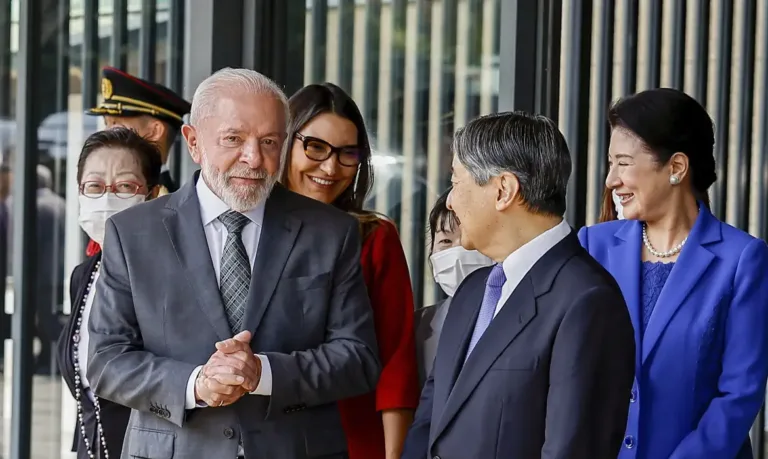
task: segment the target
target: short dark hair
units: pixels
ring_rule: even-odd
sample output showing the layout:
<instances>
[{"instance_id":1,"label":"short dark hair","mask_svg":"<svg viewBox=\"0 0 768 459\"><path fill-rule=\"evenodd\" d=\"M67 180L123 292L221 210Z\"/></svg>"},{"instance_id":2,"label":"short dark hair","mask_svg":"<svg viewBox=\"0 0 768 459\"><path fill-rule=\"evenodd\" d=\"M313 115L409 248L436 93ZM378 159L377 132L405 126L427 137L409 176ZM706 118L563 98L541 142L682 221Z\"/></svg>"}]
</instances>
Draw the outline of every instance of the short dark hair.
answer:
<instances>
[{"instance_id":1,"label":"short dark hair","mask_svg":"<svg viewBox=\"0 0 768 459\"><path fill-rule=\"evenodd\" d=\"M124 127L115 127L94 133L87 138L81 150L77 166L77 182L81 182L85 165L90 155L101 148L120 148L131 152L139 162L148 189L151 189L159 184L162 163L160 153L157 146L131 129Z\"/></svg>"},{"instance_id":2,"label":"short dark hair","mask_svg":"<svg viewBox=\"0 0 768 459\"><path fill-rule=\"evenodd\" d=\"M460 221L454 212L447 208L447 199L452 189L450 186L446 191L439 196L430 212L429 217L430 248L429 253L431 254L434 246L435 238L435 234L439 231L443 232L447 230L452 231L456 230L460 225Z\"/></svg>"},{"instance_id":3,"label":"short dark hair","mask_svg":"<svg viewBox=\"0 0 768 459\"><path fill-rule=\"evenodd\" d=\"M505 172L514 173L520 184L520 195L527 209L535 213L563 216L565 212L567 184L571 173L571 158L565 138L552 120L544 116L515 111L488 115L477 118L456 132L452 148L457 158L478 185L484 185L493 177Z\"/></svg>"},{"instance_id":4,"label":"short dark hair","mask_svg":"<svg viewBox=\"0 0 768 459\"><path fill-rule=\"evenodd\" d=\"M292 143L295 139L296 134L308 123L316 117L325 113L331 113L351 121L357 129L357 144L362 150L359 167L359 171L354 182L347 187L335 201L333 205L347 212L365 213L364 208L366 198L373 184L373 169L371 159L371 147L363 116L353 99L341 88L331 83L326 82L321 84L311 84L299 90L289 99L290 121L287 140L288 144L287 151L290 156ZM288 155L281 180L284 184L291 159Z\"/></svg>"},{"instance_id":5,"label":"short dark hair","mask_svg":"<svg viewBox=\"0 0 768 459\"><path fill-rule=\"evenodd\" d=\"M682 91L670 88L658 88L644 91L618 100L609 110L608 119L612 129L625 129L642 141L659 164L666 164L676 152L682 152L688 157L694 195L709 207L708 189L717 180L714 152L715 135L713 122L706 110L700 103Z\"/></svg>"}]
</instances>

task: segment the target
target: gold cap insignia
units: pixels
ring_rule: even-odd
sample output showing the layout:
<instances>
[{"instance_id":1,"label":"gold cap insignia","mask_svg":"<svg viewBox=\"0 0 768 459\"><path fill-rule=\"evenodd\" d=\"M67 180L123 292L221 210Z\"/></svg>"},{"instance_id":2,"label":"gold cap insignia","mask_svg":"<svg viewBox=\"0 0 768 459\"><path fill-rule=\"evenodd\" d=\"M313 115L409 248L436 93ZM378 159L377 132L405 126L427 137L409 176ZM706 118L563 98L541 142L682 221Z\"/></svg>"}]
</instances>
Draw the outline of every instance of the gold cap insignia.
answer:
<instances>
[{"instance_id":1,"label":"gold cap insignia","mask_svg":"<svg viewBox=\"0 0 768 459\"><path fill-rule=\"evenodd\" d=\"M113 93L113 87L111 81L107 78L102 78L101 85L101 89L102 97L106 100L110 99L112 97Z\"/></svg>"}]
</instances>

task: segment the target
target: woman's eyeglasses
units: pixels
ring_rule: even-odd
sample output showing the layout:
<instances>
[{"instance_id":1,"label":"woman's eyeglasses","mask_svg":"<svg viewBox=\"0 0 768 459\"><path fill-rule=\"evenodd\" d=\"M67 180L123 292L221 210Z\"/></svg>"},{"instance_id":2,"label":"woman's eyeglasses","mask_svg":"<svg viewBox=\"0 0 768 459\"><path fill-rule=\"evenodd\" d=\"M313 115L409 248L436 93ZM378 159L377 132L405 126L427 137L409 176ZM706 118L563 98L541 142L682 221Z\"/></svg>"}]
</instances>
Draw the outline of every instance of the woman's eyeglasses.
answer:
<instances>
[{"instance_id":1,"label":"woman's eyeglasses","mask_svg":"<svg viewBox=\"0 0 768 459\"><path fill-rule=\"evenodd\" d=\"M302 141L305 154L309 159L320 162L327 160L331 155L336 154L339 162L342 166L355 167L359 165L364 152L363 148L356 146L340 147L336 147L321 139L296 133L294 137Z\"/></svg>"},{"instance_id":2,"label":"woman's eyeglasses","mask_svg":"<svg viewBox=\"0 0 768 459\"><path fill-rule=\"evenodd\" d=\"M142 190L143 186L137 183L128 181L122 181L109 185L100 181L88 181L82 183L79 188L80 193L85 197L95 199L99 198L109 191L119 198L126 199L130 198L136 195Z\"/></svg>"}]
</instances>

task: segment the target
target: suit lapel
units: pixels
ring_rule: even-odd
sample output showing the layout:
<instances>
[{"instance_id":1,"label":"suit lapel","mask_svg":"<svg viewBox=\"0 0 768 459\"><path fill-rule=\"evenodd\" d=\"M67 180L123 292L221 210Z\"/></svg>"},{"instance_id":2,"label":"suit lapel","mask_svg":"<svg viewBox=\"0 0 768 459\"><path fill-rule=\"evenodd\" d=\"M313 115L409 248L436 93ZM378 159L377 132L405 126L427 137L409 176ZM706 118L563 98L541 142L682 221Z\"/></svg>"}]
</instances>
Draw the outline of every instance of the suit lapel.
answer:
<instances>
[{"instance_id":1,"label":"suit lapel","mask_svg":"<svg viewBox=\"0 0 768 459\"><path fill-rule=\"evenodd\" d=\"M189 182L178 192L173 194L169 200L166 208L172 211L163 220L165 226L174 249L199 306L213 327L220 339L228 339L232 336L223 305L204 230L195 185L199 172L194 179Z\"/></svg>"},{"instance_id":2,"label":"suit lapel","mask_svg":"<svg viewBox=\"0 0 768 459\"><path fill-rule=\"evenodd\" d=\"M684 302L692 289L705 273L716 256L704 246L721 240L720 224L711 214L704 205L700 205L699 215L683 248L660 294L643 338L642 349L642 362L644 363L653 350L663 332L674 315Z\"/></svg>"},{"instance_id":3,"label":"suit lapel","mask_svg":"<svg viewBox=\"0 0 768 459\"><path fill-rule=\"evenodd\" d=\"M252 273L247 305L244 320L244 329L255 333L271 299L289 256L301 226L301 221L289 215L287 197L288 190L283 189L281 185L276 185L271 194L266 204L264 220Z\"/></svg>"},{"instance_id":4,"label":"suit lapel","mask_svg":"<svg viewBox=\"0 0 768 459\"><path fill-rule=\"evenodd\" d=\"M463 284L453 299L441 332L433 368L434 392L434 413L442 413L444 410L443 406L447 401L462 367L465 353L480 309L484 291L484 285L491 268L481 268L485 272L474 277L465 288Z\"/></svg>"},{"instance_id":5,"label":"suit lapel","mask_svg":"<svg viewBox=\"0 0 768 459\"><path fill-rule=\"evenodd\" d=\"M640 305L640 282L642 226L638 221L626 221L614 236L619 240L617 244L609 249L609 270L619 285L625 299L633 326L636 343L640 343L640 332L642 324ZM636 359L635 363L636 371L640 368L641 354L641 347L636 345Z\"/></svg>"},{"instance_id":6,"label":"suit lapel","mask_svg":"<svg viewBox=\"0 0 768 459\"><path fill-rule=\"evenodd\" d=\"M475 320L466 320L470 325L461 342L463 347L451 353L458 371L458 377L448 398L434 434L431 438L436 439L444 430L463 405L479 383L499 356L511 343L536 315L536 302L530 274L527 274L492 321L468 358L464 361L468 340L473 330L477 312L473 316ZM481 291L479 297L483 296Z\"/></svg>"}]
</instances>

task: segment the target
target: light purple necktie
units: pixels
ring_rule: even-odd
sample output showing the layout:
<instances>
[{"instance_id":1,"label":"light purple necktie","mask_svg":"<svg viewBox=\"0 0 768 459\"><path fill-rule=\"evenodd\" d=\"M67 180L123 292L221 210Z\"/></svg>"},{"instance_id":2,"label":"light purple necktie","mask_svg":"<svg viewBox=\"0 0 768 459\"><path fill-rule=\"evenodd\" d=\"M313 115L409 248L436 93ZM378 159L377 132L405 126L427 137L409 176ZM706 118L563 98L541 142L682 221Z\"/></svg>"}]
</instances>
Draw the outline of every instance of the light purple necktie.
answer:
<instances>
[{"instance_id":1,"label":"light purple necktie","mask_svg":"<svg viewBox=\"0 0 768 459\"><path fill-rule=\"evenodd\" d=\"M506 279L502 264L496 264L492 269L486 282L486 286L483 299L473 332L465 358L465 362L493 319L497 304L501 296L502 287L505 283Z\"/></svg>"}]
</instances>

